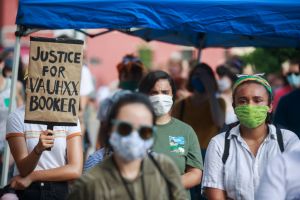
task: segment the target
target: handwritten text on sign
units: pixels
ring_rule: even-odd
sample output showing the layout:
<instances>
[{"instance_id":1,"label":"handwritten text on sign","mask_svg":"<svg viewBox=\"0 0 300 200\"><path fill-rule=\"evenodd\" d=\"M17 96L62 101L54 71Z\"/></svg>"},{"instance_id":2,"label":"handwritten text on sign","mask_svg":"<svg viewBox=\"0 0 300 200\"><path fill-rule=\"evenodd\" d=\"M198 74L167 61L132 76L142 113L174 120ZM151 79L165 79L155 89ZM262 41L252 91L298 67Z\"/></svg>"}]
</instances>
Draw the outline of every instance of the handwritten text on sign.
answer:
<instances>
[{"instance_id":1,"label":"handwritten text on sign","mask_svg":"<svg viewBox=\"0 0 300 200\"><path fill-rule=\"evenodd\" d=\"M27 81L27 100L29 100L26 107L26 111L29 113L34 113L39 116L38 118L26 113L26 120L33 121L72 123L76 120L78 112L79 102L79 96L80 80L82 60L82 45L75 44L38 41L31 42L31 43L29 77Z\"/></svg>"}]
</instances>

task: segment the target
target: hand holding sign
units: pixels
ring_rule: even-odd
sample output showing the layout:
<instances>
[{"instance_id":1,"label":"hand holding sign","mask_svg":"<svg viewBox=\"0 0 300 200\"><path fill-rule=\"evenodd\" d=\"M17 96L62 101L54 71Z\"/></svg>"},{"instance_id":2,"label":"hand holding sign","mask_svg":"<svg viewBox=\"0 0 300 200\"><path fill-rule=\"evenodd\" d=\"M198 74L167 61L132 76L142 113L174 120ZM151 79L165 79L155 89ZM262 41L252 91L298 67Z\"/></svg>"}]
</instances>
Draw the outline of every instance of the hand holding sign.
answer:
<instances>
[{"instance_id":1,"label":"hand holding sign","mask_svg":"<svg viewBox=\"0 0 300 200\"><path fill-rule=\"evenodd\" d=\"M43 151L53 147L54 143L54 135L52 130L45 130L47 131L43 131L40 135L38 144L36 145L34 151L37 153L35 154L41 155Z\"/></svg>"}]
</instances>

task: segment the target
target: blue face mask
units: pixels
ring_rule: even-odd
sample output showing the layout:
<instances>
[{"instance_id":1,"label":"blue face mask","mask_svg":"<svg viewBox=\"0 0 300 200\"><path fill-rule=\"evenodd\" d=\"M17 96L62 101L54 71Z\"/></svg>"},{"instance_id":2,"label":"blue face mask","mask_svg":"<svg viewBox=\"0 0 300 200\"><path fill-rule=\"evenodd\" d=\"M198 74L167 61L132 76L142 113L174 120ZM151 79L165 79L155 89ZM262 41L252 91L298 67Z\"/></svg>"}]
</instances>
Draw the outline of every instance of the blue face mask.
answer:
<instances>
[{"instance_id":1,"label":"blue face mask","mask_svg":"<svg viewBox=\"0 0 300 200\"><path fill-rule=\"evenodd\" d=\"M109 139L109 142L115 152L116 153L125 161L131 161L146 157L147 151L147 150L151 148L155 139L152 138L145 140L140 137L138 132L137 131L133 131L130 135L126 136L121 136L119 133L115 132L112 133Z\"/></svg>"},{"instance_id":2,"label":"blue face mask","mask_svg":"<svg viewBox=\"0 0 300 200\"><path fill-rule=\"evenodd\" d=\"M193 77L191 81L193 88L199 93L205 93L205 88L202 82L203 81L198 80L200 79L196 77Z\"/></svg>"},{"instance_id":3,"label":"blue face mask","mask_svg":"<svg viewBox=\"0 0 300 200\"><path fill-rule=\"evenodd\" d=\"M300 87L300 75L292 74L290 75L288 75L287 78L288 82L292 87L296 88Z\"/></svg>"}]
</instances>

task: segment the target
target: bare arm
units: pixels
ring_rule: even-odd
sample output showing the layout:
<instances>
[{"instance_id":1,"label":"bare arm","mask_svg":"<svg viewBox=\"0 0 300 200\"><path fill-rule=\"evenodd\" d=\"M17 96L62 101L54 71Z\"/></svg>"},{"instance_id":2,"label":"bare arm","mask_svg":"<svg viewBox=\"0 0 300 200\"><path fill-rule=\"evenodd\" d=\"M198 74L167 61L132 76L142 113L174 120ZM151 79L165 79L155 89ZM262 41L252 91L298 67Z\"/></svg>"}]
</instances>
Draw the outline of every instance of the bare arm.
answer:
<instances>
[{"instance_id":1,"label":"bare arm","mask_svg":"<svg viewBox=\"0 0 300 200\"><path fill-rule=\"evenodd\" d=\"M80 96L80 106L82 111L85 111L87 105L89 100L89 97L87 96Z\"/></svg>"},{"instance_id":2,"label":"bare arm","mask_svg":"<svg viewBox=\"0 0 300 200\"><path fill-rule=\"evenodd\" d=\"M187 165L186 173L181 176L182 183L184 187L184 188L188 189L199 184L200 184L202 176L202 170L188 166Z\"/></svg>"},{"instance_id":3,"label":"bare arm","mask_svg":"<svg viewBox=\"0 0 300 200\"><path fill-rule=\"evenodd\" d=\"M226 192L223 190L218 189L214 188L206 188L205 191L205 195L208 200L226 200Z\"/></svg>"},{"instance_id":4,"label":"bare arm","mask_svg":"<svg viewBox=\"0 0 300 200\"><path fill-rule=\"evenodd\" d=\"M81 131L82 135L84 135L86 131L86 129L84 121L84 117L85 111L89 101L89 97L87 96L80 96L80 106L79 115L78 115L80 123Z\"/></svg>"},{"instance_id":5,"label":"bare arm","mask_svg":"<svg viewBox=\"0 0 300 200\"><path fill-rule=\"evenodd\" d=\"M76 136L67 140L67 165L56 168L47 170L34 171L29 175L25 177L20 177L18 176L13 178L11 182L11 186L16 189L23 189L29 186L32 182L37 181L68 181L73 180L80 177L81 173L82 173L83 157L82 145L81 136Z\"/></svg>"},{"instance_id":6,"label":"bare arm","mask_svg":"<svg viewBox=\"0 0 300 200\"><path fill-rule=\"evenodd\" d=\"M17 84L17 91L16 95L17 101L17 107L19 107L23 105L24 103L24 98L23 87L22 83L18 81Z\"/></svg>"},{"instance_id":7,"label":"bare arm","mask_svg":"<svg viewBox=\"0 0 300 200\"><path fill-rule=\"evenodd\" d=\"M76 136L67 140L67 165L56 168L47 170L34 171L29 175L33 182L34 181L64 181L73 180L81 176L82 172L83 164L83 154L81 136Z\"/></svg>"},{"instance_id":8,"label":"bare arm","mask_svg":"<svg viewBox=\"0 0 300 200\"><path fill-rule=\"evenodd\" d=\"M53 146L54 136L47 136L49 131L45 131L41 133L39 141L32 152L28 153L26 142L24 136L12 137L8 138L8 142L10 147L11 152L17 165L18 169L20 173L20 176L24 177L31 173L35 168L39 160L42 153L45 149Z\"/></svg>"}]
</instances>

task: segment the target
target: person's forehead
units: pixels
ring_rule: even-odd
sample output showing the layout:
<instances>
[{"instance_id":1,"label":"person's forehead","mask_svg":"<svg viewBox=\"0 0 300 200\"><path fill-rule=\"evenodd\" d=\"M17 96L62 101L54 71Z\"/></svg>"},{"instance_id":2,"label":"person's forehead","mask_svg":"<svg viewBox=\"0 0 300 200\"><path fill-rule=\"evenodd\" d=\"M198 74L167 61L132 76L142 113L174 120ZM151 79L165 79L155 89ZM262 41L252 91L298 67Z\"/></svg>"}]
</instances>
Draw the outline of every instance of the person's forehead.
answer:
<instances>
[{"instance_id":1,"label":"person's forehead","mask_svg":"<svg viewBox=\"0 0 300 200\"><path fill-rule=\"evenodd\" d=\"M167 90L171 89L171 86L168 80L166 79L159 79L155 84L153 88L151 89L154 90Z\"/></svg>"},{"instance_id":2,"label":"person's forehead","mask_svg":"<svg viewBox=\"0 0 300 200\"><path fill-rule=\"evenodd\" d=\"M247 82L242 84L236 88L236 96L251 95L259 96L263 96L268 95L267 89L262 85L258 83L252 82Z\"/></svg>"},{"instance_id":3,"label":"person's forehead","mask_svg":"<svg viewBox=\"0 0 300 200\"><path fill-rule=\"evenodd\" d=\"M289 72L299 72L299 64L291 64L289 67Z\"/></svg>"},{"instance_id":4,"label":"person's forehead","mask_svg":"<svg viewBox=\"0 0 300 200\"><path fill-rule=\"evenodd\" d=\"M223 79L227 79L231 80L229 76L226 74L223 75L219 77Z\"/></svg>"},{"instance_id":5,"label":"person's forehead","mask_svg":"<svg viewBox=\"0 0 300 200\"><path fill-rule=\"evenodd\" d=\"M139 103L131 103L133 104L128 104L121 107L117 116L117 119L122 119L120 120L125 121L136 124L145 124L152 125L152 117L153 117L150 110L143 104Z\"/></svg>"}]
</instances>

